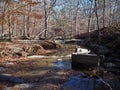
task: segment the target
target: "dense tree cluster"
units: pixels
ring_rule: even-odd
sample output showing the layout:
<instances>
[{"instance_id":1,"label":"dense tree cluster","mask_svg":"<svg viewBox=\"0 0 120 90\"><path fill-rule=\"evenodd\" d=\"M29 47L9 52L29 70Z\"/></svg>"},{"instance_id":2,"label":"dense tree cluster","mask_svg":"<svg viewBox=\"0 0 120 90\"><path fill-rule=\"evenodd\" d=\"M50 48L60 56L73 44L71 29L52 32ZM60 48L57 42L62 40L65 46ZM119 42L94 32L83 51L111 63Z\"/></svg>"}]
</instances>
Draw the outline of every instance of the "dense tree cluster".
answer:
<instances>
[{"instance_id":1,"label":"dense tree cluster","mask_svg":"<svg viewBox=\"0 0 120 90\"><path fill-rule=\"evenodd\" d=\"M6 39L6 38L11 40L13 38L36 39L34 38L43 39L50 39L56 36L56 33L63 38L71 38L77 34L88 32L88 33L92 31L92 30L96 30L112 25L113 23L118 24L119 22L120 17L119 13L120 7L120 1L118 0L0 0L0 38L2 39Z\"/></svg>"}]
</instances>

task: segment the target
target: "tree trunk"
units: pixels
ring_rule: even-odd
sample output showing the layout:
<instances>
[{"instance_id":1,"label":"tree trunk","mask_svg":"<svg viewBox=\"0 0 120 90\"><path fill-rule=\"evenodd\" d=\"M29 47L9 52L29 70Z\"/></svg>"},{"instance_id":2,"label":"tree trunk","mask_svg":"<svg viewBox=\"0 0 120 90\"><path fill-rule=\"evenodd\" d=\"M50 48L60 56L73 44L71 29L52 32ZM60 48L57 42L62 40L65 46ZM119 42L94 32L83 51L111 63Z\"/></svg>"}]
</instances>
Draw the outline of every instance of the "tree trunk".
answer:
<instances>
[{"instance_id":1,"label":"tree trunk","mask_svg":"<svg viewBox=\"0 0 120 90\"><path fill-rule=\"evenodd\" d=\"M11 17L12 16L8 15L8 22L9 34L9 39L11 42ZM8 12L10 12L9 9Z\"/></svg>"},{"instance_id":2,"label":"tree trunk","mask_svg":"<svg viewBox=\"0 0 120 90\"><path fill-rule=\"evenodd\" d=\"M47 37L47 14L46 5L46 1L44 0L44 12L45 16L44 21L44 26L45 30L44 35L44 39L48 38Z\"/></svg>"},{"instance_id":3,"label":"tree trunk","mask_svg":"<svg viewBox=\"0 0 120 90\"><path fill-rule=\"evenodd\" d=\"M14 20L10 23L12 23L12 27L11 25L12 28L11 33L12 38L14 35L14 25L15 27L14 19L11 19ZM14 16L12 17L14 18Z\"/></svg>"},{"instance_id":4,"label":"tree trunk","mask_svg":"<svg viewBox=\"0 0 120 90\"><path fill-rule=\"evenodd\" d=\"M77 19L78 15L78 10L79 2L77 2L76 10L75 17L75 34L78 34L77 25L77 21L78 17Z\"/></svg>"},{"instance_id":5,"label":"tree trunk","mask_svg":"<svg viewBox=\"0 0 120 90\"><path fill-rule=\"evenodd\" d=\"M30 34L30 30L29 32L30 26L29 24L31 23L29 23L30 19L29 14L27 17L27 35L29 38ZM29 8L29 12L31 12L31 5L27 8Z\"/></svg>"},{"instance_id":6,"label":"tree trunk","mask_svg":"<svg viewBox=\"0 0 120 90\"><path fill-rule=\"evenodd\" d=\"M88 39L90 39L90 35L91 29L90 31L91 27L91 23L92 11L92 7L93 1L91 1L90 12L90 13L88 21Z\"/></svg>"},{"instance_id":7,"label":"tree trunk","mask_svg":"<svg viewBox=\"0 0 120 90\"><path fill-rule=\"evenodd\" d=\"M103 0L103 29L105 26L105 0Z\"/></svg>"},{"instance_id":8,"label":"tree trunk","mask_svg":"<svg viewBox=\"0 0 120 90\"><path fill-rule=\"evenodd\" d=\"M4 39L4 13L2 16L2 31L1 38Z\"/></svg>"},{"instance_id":9,"label":"tree trunk","mask_svg":"<svg viewBox=\"0 0 120 90\"><path fill-rule=\"evenodd\" d=\"M98 34L98 44L101 44L101 38L99 28L99 21L97 9L97 0L95 0L95 11L97 22L97 29L99 33Z\"/></svg>"},{"instance_id":10,"label":"tree trunk","mask_svg":"<svg viewBox=\"0 0 120 90\"><path fill-rule=\"evenodd\" d=\"M2 18L2 23L1 28L2 26L2 31L1 38L4 39L4 24L5 14L5 10L3 6Z\"/></svg>"},{"instance_id":11,"label":"tree trunk","mask_svg":"<svg viewBox=\"0 0 120 90\"><path fill-rule=\"evenodd\" d=\"M112 9L111 4L111 0L109 0L110 6L109 18L109 27L111 24L111 11Z\"/></svg>"},{"instance_id":12,"label":"tree trunk","mask_svg":"<svg viewBox=\"0 0 120 90\"><path fill-rule=\"evenodd\" d=\"M95 11L97 22L97 30L99 30L99 21L97 9L97 0L95 0Z\"/></svg>"},{"instance_id":13,"label":"tree trunk","mask_svg":"<svg viewBox=\"0 0 120 90\"><path fill-rule=\"evenodd\" d=\"M26 19L26 15L24 13L24 21L23 19L24 23L24 27L23 36L25 39L27 37L26 32L27 34L27 28Z\"/></svg>"},{"instance_id":14,"label":"tree trunk","mask_svg":"<svg viewBox=\"0 0 120 90\"><path fill-rule=\"evenodd\" d=\"M113 15L112 20L114 23L115 19L115 14L117 2L117 0L116 0L114 6L113 11Z\"/></svg>"}]
</instances>

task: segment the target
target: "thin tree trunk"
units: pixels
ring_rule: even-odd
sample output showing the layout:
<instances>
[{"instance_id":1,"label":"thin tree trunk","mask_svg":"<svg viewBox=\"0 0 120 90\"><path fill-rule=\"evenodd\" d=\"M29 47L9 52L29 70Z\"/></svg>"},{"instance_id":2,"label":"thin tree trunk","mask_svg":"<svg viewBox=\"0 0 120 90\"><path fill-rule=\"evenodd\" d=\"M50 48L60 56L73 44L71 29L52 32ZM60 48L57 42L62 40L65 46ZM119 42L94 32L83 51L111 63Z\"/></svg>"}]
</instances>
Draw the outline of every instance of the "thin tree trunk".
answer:
<instances>
[{"instance_id":1,"label":"thin tree trunk","mask_svg":"<svg viewBox=\"0 0 120 90\"><path fill-rule=\"evenodd\" d=\"M26 20L26 15L24 13L24 21L23 19L24 23L24 27L23 36L25 38L28 36L26 35L27 31Z\"/></svg>"},{"instance_id":2,"label":"thin tree trunk","mask_svg":"<svg viewBox=\"0 0 120 90\"><path fill-rule=\"evenodd\" d=\"M29 38L29 15L27 18L27 35Z\"/></svg>"},{"instance_id":3,"label":"thin tree trunk","mask_svg":"<svg viewBox=\"0 0 120 90\"><path fill-rule=\"evenodd\" d=\"M11 34L13 38L14 34L14 30L15 26L14 17L14 15L12 20L14 20L10 23L12 23L12 25L11 28L12 26Z\"/></svg>"},{"instance_id":4,"label":"thin tree trunk","mask_svg":"<svg viewBox=\"0 0 120 90\"><path fill-rule=\"evenodd\" d=\"M27 19L27 35L29 38L30 34L29 30L30 28L30 24L29 26L30 22L29 24L30 18L28 14ZM29 12L31 12L31 4L29 7Z\"/></svg>"},{"instance_id":5,"label":"thin tree trunk","mask_svg":"<svg viewBox=\"0 0 120 90\"><path fill-rule=\"evenodd\" d=\"M78 17L77 19L78 15L78 11L79 1L77 3L75 16L75 34L78 34L77 23L77 21Z\"/></svg>"},{"instance_id":6,"label":"thin tree trunk","mask_svg":"<svg viewBox=\"0 0 120 90\"><path fill-rule=\"evenodd\" d=\"M90 12L89 18L88 21L88 39L90 39L90 33L91 29L90 31L91 27L91 23L92 11L92 7L93 1L91 1Z\"/></svg>"},{"instance_id":7,"label":"thin tree trunk","mask_svg":"<svg viewBox=\"0 0 120 90\"><path fill-rule=\"evenodd\" d=\"M105 26L105 0L103 0L103 29Z\"/></svg>"},{"instance_id":8,"label":"thin tree trunk","mask_svg":"<svg viewBox=\"0 0 120 90\"><path fill-rule=\"evenodd\" d=\"M99 21L97 9L97 0L95 0L95 11L97 22L97 30L99 30Z\"/></svg>"},{"instance_id":9,"label":"thin tree trunk","mask_svg":"<svg viewBox=\"0 0 120 90\"><path fill-rule=\"evenodd\" d=\"M2 35L1 36L3 40L4 38L4 13L2 16Z\"/></svg>"},{"instance_id":10,"label":"thin tree trunk","mask_svg":"<svg viewBox=\"0 0 120 90\"><path fill-rule=\"evenodd\" d=\"M109 27L111 24L111 11L112 9L111 4L111 0L109 0L110 4L110 8L109 17Z\"/></svg>"},{"instance_id":11,"label":"thin tree trunk","mask_svg":"<svg viewBox=\"0 0 120 90\"><path fill-rule=\"evenodd\" d=\"M48 38L47 37L47 25L48 27L47 22L47 14L46 5L46 1L44 0L44 12L45 16L44 21L44 26L45 30L44 35L44 39Z\"/></svg>"},{"instance_id":12,"label":"thin tree trunk","mask_svg":"<svg viewBox=\"0 0 120 90\"><path fill-rule=\"evenodd\" d=\"M71 24L70 22L71 26L71 40L73 37L73 24L72 20L73 22L72 18L71 19ZM72 12L70 12L70 16L71 18L72 16Z\"/></svg>"},{"instance_id":13,"label":"thin tree trunk","mask_svg":"<svg viewBox=\"0 0 120 90\"><path fill-rule=\"evenodd\" d=\"M113 15L112 20L114 23L115 19L115 13L117 2L117 0L115 2L115 3L113 11Z\"/></svg>"},{"instance_id":14,"label":"thin tree trunk","mask_svg":"<svg viewBox=\"0 0 120 90\"><path fill-rule=\"evenodd\" d=\"M95 0L95 11L97 22L97 29L99 33L98 34L98 43L101 44L101 38L99 28L99 21L97 9L97 0Z\"/></svg>"},{"instance_id":15,"label":"thin tree trunk","mask_svg":"<svg viewBox=\"0 0 120 90\"><path fill-rule=\"evenodd\" d=\"M2 23L1 28L2 26L2 33L1 38L4 39L4 24L5 14L5 10L3 6L3 8L2 19Z\"/></svg>"},{"instance_id":16,"label":"thin tree trunk","mask_svg":"<svg viewBox=\"0 0 120 90\"><path fill-rule=\"evenodd\" d=\"M8 15L8 22L9 34L9 40L11 40L11 17L12 16ZM10 12L9 9L8 12Z\"/></svg>"}]
</instances>

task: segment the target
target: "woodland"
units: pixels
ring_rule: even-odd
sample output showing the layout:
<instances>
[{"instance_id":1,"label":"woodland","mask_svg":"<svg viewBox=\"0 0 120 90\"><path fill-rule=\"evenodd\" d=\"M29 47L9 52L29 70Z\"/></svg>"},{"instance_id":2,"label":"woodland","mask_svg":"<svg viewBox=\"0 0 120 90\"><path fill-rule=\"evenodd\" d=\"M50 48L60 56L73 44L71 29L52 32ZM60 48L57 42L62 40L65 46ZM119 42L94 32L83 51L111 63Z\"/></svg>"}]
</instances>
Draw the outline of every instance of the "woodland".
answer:
<instances>
[{"instance_id":1,"label":"woodland","mask_svg":"<svg viewBox=\"0 0 120 90\"><path fill-rule=\"evenodd\" d=\"M119 26L119 8L120 8L119 4L119 0L60 0L62 1L56 0L0 0L0 22L1 30L0 35L1 33L1 39L22 39L22 37L26 39L35 39L37 35L40 39L51 39L55 37L56 36L61 36L61 38L74 38L75 35L79 35L83 33L87 33L91 32L95 30L98 30L102 28L111 26L115 27Z\"/></svg>"},{"instance_id":2,"label":"woodland","mask_svg":"<svg viewBox=\"0 0 120 90\"><path fill-rule=\"evenodd\" d=\"M0 0L0 90L120 90L120 55L120 10L120 0ZM97 55L101 55L105 56L103 65L99 69L96 67L84 69L75 70L69 67L72 63L71 58L72 53L75 52L75 48L84 48L90 50ZM63 65L59 68L59 62L65 63ZM87 81L85 78L89 79L86 85L83 79ZM83 82L79 82L82 78ZM75 81L75 83L71 81Z\"/></svg>"}]
</instances>

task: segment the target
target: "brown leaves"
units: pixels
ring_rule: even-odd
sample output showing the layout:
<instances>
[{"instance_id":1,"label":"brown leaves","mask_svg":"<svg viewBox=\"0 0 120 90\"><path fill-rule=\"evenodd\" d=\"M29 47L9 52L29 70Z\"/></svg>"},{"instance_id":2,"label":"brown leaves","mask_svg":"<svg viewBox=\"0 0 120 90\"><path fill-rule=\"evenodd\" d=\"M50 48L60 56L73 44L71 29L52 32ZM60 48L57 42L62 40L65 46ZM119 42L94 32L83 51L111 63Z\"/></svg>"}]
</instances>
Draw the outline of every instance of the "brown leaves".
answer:
<instances>
[{"instance_id":1,"label":"brown leaves","mask_svg":"<svg viewBox=\"0 0 120 90\"><path fill-rule=\"evenodd\" d=\"M33 18L40 19L44 16L37 13L33 12L35 13L30 13L29 16Z\"/></svg>"}]
</instances>

